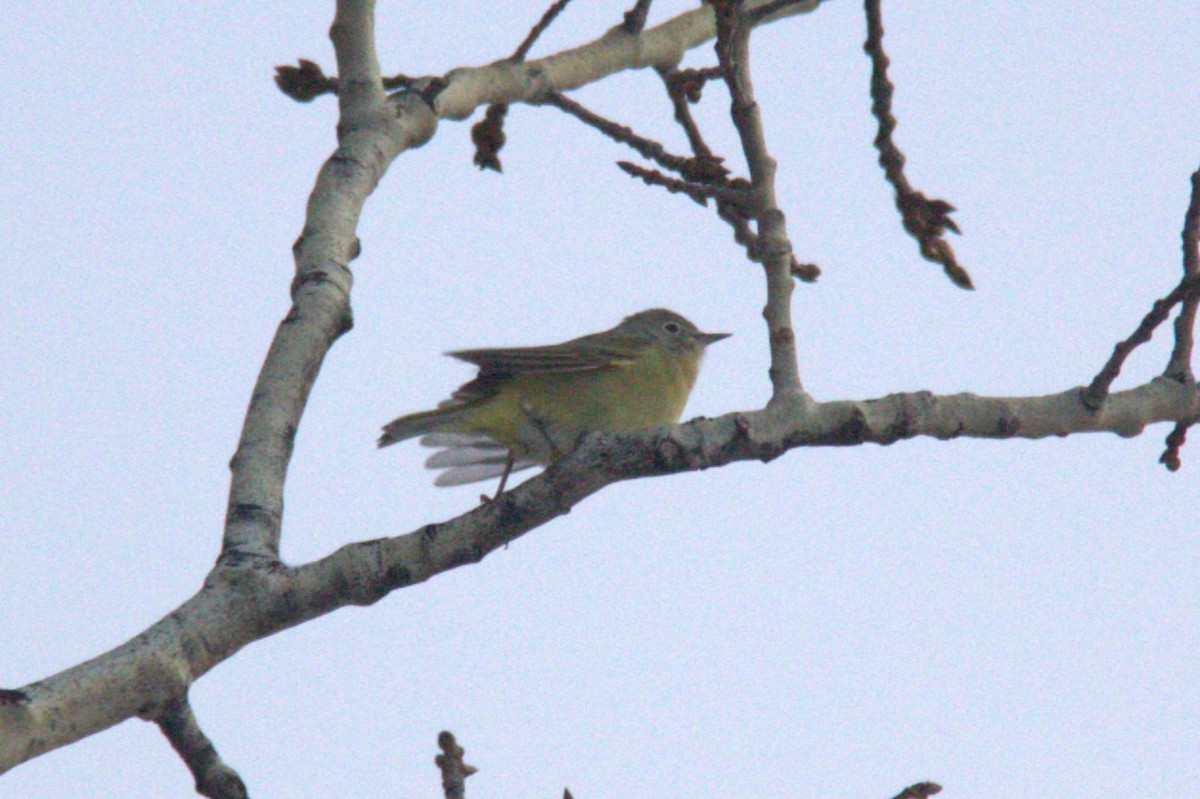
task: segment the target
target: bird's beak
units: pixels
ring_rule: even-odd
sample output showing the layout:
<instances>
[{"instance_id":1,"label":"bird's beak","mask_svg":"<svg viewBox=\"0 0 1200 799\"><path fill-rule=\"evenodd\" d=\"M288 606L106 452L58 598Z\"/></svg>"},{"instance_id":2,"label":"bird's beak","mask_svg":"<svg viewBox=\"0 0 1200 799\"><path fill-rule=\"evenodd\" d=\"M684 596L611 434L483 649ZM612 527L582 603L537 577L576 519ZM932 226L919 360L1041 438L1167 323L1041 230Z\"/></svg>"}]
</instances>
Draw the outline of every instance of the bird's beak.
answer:
<instances>
[{"instance_id":1,"label":"bird's beak","mask_svg":"<svg viewBox=\"0 0 1200 799\"><path fill-rule=\"evenodd\" d=\"M697 338L706 346L731 336L729 333L698 333Z\"/></svg>"}]
</instances>

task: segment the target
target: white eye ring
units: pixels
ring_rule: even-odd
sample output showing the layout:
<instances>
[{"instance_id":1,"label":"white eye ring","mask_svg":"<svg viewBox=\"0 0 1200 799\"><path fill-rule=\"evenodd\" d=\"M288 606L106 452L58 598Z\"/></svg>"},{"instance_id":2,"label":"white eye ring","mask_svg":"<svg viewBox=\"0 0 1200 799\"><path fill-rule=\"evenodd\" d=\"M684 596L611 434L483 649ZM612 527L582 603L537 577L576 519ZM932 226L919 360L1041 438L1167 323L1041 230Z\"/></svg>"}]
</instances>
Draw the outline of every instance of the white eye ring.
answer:
<instances>
[{"instance_id":1,"label":"white eye ring","mask_svg":"<svg viewBox=\"0 0 1200 799\"><path fill-rule=\"evenodd\" d=\"M669 333L674 334L678 334L681 330L680 326L674 322L668 322L663 324L663 329Z\"/></svg>"}]
</instances>

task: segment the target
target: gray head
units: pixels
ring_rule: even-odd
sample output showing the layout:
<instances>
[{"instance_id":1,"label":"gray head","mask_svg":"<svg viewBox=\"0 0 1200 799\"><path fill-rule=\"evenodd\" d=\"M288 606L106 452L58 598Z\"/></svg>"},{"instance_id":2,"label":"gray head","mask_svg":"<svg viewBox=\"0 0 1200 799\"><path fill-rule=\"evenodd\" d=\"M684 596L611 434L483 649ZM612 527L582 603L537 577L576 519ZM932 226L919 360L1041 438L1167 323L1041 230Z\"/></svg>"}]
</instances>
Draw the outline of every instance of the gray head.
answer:
<instances>
[{"instance_id":1,"label":"gray head","mask_svg":"<svg viewBox=\"0 0 1200 799\"><path fill-rule=\"evenodd\" d=\"M730 336L728 333L706 333L699 331L695 325L683 316L667 309L657 308L643 311L625 318L616 329L617 332L638 334L652 338L672 350L701 350L708 345Z\"/></svg>"}]
</instances>

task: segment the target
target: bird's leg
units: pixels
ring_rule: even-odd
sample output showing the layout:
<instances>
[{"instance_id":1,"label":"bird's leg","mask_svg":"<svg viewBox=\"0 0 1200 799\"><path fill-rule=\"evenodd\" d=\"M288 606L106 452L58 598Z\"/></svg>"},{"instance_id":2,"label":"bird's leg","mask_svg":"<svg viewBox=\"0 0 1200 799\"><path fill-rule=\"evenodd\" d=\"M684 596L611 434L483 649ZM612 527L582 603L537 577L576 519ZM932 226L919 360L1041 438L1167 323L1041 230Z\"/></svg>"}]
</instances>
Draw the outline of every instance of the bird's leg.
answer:
<instances>
[{"instance_id":1,"label":"bird's leg","mask_svg":"<svg viewBox=\"0 0 1200 799\"><path fill-rule=\"evenodd\" d=\"M501 475L500 482L495 494L491 496L484 494L480 496L481 504L489 504L497 500L504 490L506 485L507 480L513 468L515 457L514 453L510 448L505 461L505 468Z\"/></svg>"},{"instance_id":2,"label":"bird's leg","mask_svg":"<svg viewBox=\"0 0 1200 799\"><path fill-rule=\"evenodd\" d=\"M541 437L549 449L552 461L561 458L563 454L551 437L546 420L536 413L531 406L522 402L518 407L533 428ZM509 449L504 468L496 493L491 497L481 494L481 502L486 504L496 500L503 492L515 461L515 454L513 450Z\"/></svg>"},{"instance_id":3,"label":"bird's leg","mask_svg":"<svg viewBox=\"0 0 1200 799\"><path fill-rule=\"evenodd\" d=\"M512 470L515 460L513 451L510 449L506 458L504 471L501 476L499 485L494 496L490 499L493 501L499 498L505 488L507 480Z\"/></svg>"}]
</instances>

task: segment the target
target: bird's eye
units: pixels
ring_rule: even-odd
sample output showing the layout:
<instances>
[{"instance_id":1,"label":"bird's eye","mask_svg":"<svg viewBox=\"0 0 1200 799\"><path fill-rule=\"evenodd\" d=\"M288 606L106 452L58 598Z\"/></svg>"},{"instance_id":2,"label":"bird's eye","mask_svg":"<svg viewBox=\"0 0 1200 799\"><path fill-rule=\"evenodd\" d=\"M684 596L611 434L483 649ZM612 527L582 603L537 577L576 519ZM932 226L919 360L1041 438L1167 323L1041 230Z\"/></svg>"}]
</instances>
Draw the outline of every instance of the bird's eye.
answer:
<instances>
[{"instance_id":1,"label":"bird's eye","mask_svg":"<svg viewBox=\"0 0 1200 799\"><path fill-rule=\"evenodd\" d=\"M678 334L681 329L677 323L673 322L668 322L663 325L664 330L671 334Z\"/></svg>"}]
</instances>

